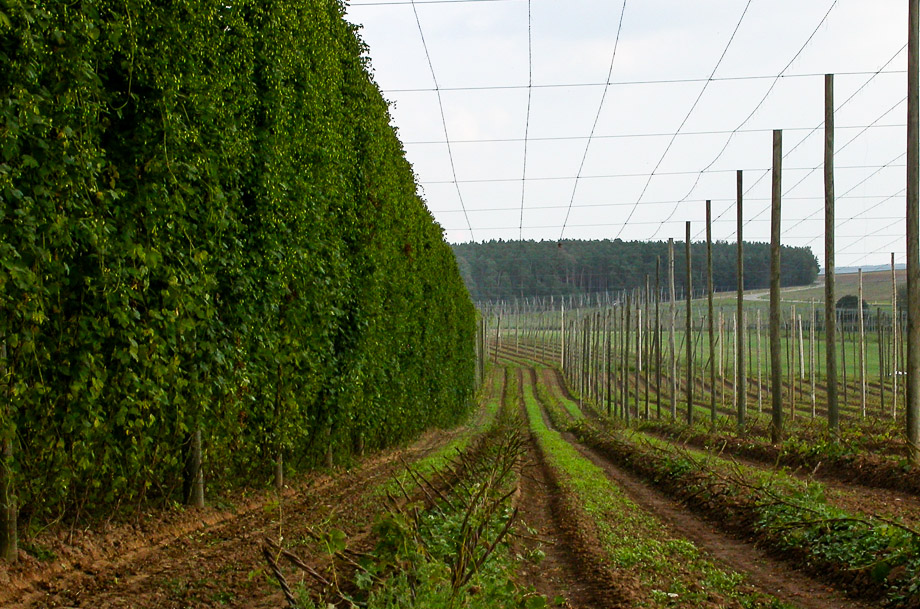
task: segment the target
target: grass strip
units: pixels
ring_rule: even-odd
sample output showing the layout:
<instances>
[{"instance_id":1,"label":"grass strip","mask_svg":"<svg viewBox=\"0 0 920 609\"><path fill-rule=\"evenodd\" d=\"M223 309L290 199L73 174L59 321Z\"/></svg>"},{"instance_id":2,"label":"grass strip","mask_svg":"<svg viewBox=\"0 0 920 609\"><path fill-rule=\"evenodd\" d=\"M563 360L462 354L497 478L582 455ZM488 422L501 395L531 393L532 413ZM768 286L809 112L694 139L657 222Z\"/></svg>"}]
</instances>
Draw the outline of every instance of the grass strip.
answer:
<instances>
[{"instance_id":1,"label":"grass strip","mask_svg":"<svg viewBox=\"0 0 920 609\"><path fill-rule=\"evenodd\" d=\"M813 471L819 468L823 475L874 487L886 488L920 495L920 479L902 456L903 440L893 439L888 432L872 435L864 434L862 429L844 431L840 441L835 441L827 434L825 425L807 427L801 435L792 435L778 445L771 444L768 433L759 433L759 426L747 426L739 435L731 424L723 424L712 428L702 422L691 426L675 421L647 421L639 424L638 429L664 437L670 440L705 450L712 450L762 462Z\"/></svg>"},{"instance_id":2,"label":"grass strip","mask_svg":"<svg viewBox=\"0 0 920 609\"><path fill-rule=\"evenodd\" d=\"M576 497L583 517L593 526L611 568L627 587L633 587L637 579L641 588L639 604L649 607L697 607L710 603L720 606L749 607L785 607L775 599L746 586L740 574L723 571L704 558L695 545L686 540L672 538L664 533L661 523L630 500L619 487L609 480L603 470L585 458L556 431L547 427L530 383L524 383L523 398L530 427L549 466L555 473L564 495Z\"/></svg>"},{"instance_id":3,"label":"grass strip","mask_svg":"<svg viewBox=\"0 0 920 609\"><path fill-rule=\"evenodd\" d=\"M892 607L916 607L920 601L920 534L901 523L866 515L854 514L828 504L824 497L824 486L819 483L801 481L785 473L744 466L707 453L684 448L663 440L624 430L602 430L586 421L576 429L577 438L620 464L656 483L691 507L744 534L755 536L759 542L789 557L798 565L830 581L844 585L853 595L875 600L884 599Z\"/></svg>"},{"instance_id":4,"label":"grass strip","mask_svg":"<svg viewBox=\"0 0 920 609\"><path fill-rule=\"evenodd\" d=\"M584 414L577 403L567 398L558 386L549 387L541 378L544 373L544 368L538 367L536 370L538 381L535 387L537 396L546 407L554 407L565 411L575 420L579 420L583 418Z\"/></svg>"}]
</instances>

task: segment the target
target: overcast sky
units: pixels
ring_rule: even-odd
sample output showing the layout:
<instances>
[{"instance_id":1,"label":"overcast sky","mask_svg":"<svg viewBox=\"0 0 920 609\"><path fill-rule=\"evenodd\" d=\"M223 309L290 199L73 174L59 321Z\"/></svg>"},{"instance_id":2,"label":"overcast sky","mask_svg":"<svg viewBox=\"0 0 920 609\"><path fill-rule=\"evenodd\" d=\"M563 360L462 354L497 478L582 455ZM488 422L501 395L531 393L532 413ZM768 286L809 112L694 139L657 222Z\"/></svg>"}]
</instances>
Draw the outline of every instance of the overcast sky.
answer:
<instances>
[{"instance_id":1,"label":"overcast sky","mask_svg":"<svg viewBox=\"0 0 920 609\"><path fill-rule=\"evenodd\" d=\"M705 239L705 199L712 199L715 240L735 241L736 170L744 170L744 240L768 242L772 129L784 129L783 244L811 247L823 264L823 139L824 73L835 73L836 136L837 266L858 266L905 261L905 191L907 2L900 0L626 0L579 0L419 0L354 0L346 17L358 25L369 48L375 78L391 105L392 115L429 207L451 243L495 239L684 239L685 221L691 221L693 240Z\"/></svg>"}]
</instances>

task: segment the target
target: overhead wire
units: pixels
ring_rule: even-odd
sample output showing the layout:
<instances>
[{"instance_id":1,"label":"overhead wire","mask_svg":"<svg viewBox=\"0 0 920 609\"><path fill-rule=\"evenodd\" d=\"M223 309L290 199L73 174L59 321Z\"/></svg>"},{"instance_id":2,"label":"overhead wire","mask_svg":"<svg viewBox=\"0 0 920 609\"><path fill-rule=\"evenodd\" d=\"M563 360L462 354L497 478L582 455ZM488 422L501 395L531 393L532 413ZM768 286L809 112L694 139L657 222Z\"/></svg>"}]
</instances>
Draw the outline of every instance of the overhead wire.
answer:
<instances>
[{"instance_id":1,"label":"overhead wire","mask_svg":"<svg viewBox=\"0 0 920 609\"><path fill-rule=\"evenodd\" d=\"M716 64L684 118L671 138L646 181L636 201L615 237L618 239L629 223L640 204L648 188L672 147L678 135L684 127L698 105L727 54L748 11L753 0L748 0L734 29Z\"/></svg>"},{"instance_id":2,"label":"overhead wire","mask_svg":"<svg viewBox=\"0 0 920 609\"><path fill-rule=\"evenodd\" d=\"M579 208L596 208L623 207L632 205L632 201L615 202L586 204L579 205ZM472 209L468 210L470 214L485 213L496 213L516 211L520 208L516 207L491 207L483 209ZM555 205L545 205L533 206L527 209L533 211L538 211L566 209L567 205L563 203ZM837 199L877 199L882 198L889 199L893 197L884 195L854 195L845 197L837 197ZM823 200L822 196L789 197L787 200L804 201ZM672 199L671 200L647 201L643 204L649 206L658 205L667 205L673 203ZM713 203L729 203L734 202L735 198L719 198L709 200ZM433 210L433 213L446 214L463 212L458 209L448 209L446 210ZM754 198L747 201L769 201L769 198ZM720 220L713 220L714 224Z\"/></svg>"},{"instance_id":3,"label":"overhead wire","mask_svg":"<svg viewBox=\"0 0 920 609\"><path fill-rule=\"evenodd\" d=\"M450 213L463 213L468 228L451 230L468 230L471 240L475 236L470 214L505 210L499 207L486 210L467 209L460 184L512 181L504 179L458 179L453 152L456 144L504 142L524 142L521 178L521 199L519 208L518 237L523 238L527 195L527 182L541 180L572 180L571 176L528 176L528 158L532 142L542 141L587 140L568 205L542 205L531 208L537 210L567 208L558 239L564 239L566 227L597 226L618 226L617 238L630 224L658 225L650 239L654 239L695 191L704 174L725 173L730 171L712 168L725 153L736 135L770 130L744 128L757 113L782 79L823 76L823 74L786 74L812 41L839 2L833 0L819 23L796 53L777 75L716 77L717 72L752 2L748 0L740 18L715 68L707 79L678 79L613 81L612 76L622 31L627 1L623 1L607 80L602 83L533 83L532 0L527 0L528 26L528 83L524 85L457 87L442 87L437 79L417 8L417 4L433 4L506 2L523 0L393 0L381 2L352 2L351 6L411 5L435 89L387 89L391 92L432 91L436 93L445 137L443 142L406 142L407 145L445 143L450 163L452 180L420 180L420 184L453 184L462 209ZM677 131L670 133L642 133L598 135L596 129L612 86L705 82ZM452 140L449 135L442 95L444 91L524 89L528 91L524 138L504 138ZM604 89L589 136L535 137L531 133L531 109L534 89L556 87L587 87L601 85ZM747 117L734 130L683 132L711 82L758 80L773 79L767 91ZM645 138L649 137L668 137L669 141L652 174L646 172L591 176L584 173L587 158L593 139ZM581 179L645 177L646 182L638 198L631 202L615 202L579 205L578 207L618 207L633 205L625 222L578 225L569 223ZM700 171L657 172L679 136L727 136L725 143L714 159ZM678 201L665 219L639 223L631 222L639 205L663 205L666 201L643 201L653 177L667 175L696 175L695 180L686 195ZM836 110L841 109L862 92L874 79L887 74L904 74L905 70L887 70L890 65L904 49L906 44L878 70L871 72L838 72L837 76L860 75L870 76ZM879 124L881 119L902 104L902 100L869 125L837 128L861 130L836 152L842 151L870 129L901 128L904 124ZM818 167L786 168L786 171L808 171L783 194L785 200L816 200L820 197L794 197L790 196ZM881 166L862 165L853 167L877 170L848 191L852 191L888 167L894 167L903 154ZM821 128L821 124L814 128L806 127L790 128L785 131L809 131L783 157L788 157ZM843 225L874 210L899 195L895 193L838 224ZM745 194L750 192L770 173L769 169L760 168L749 171L762 172L760 177L746 189ZM800 224L811 220L815 213L790 222L798 223L784 229L787 234ZM744 224L761 221L752 217ZM727 209L714 219L719 222ZM879 198L860 194L858 198ZM842 195L837 199L855 198ZM547 229L551 226L526 228ZM713 199L727 202L731 199Z\"/></svg>"},{"instance_id":4,"label":"overhead wire","mask_svg":"<svg viewBox=\"0 0 920 609\"><path fill-rule=\"evenodd\" d=\"M874 205L836 224L835 229L840 227L864 215L886 203L889 201L905 194L907 188L903 188L895 194L886 197L882 199ZM816 241L823 238L823 235L819 234L812 238L806 245L811 245ZM843 197L835 197L839 199Z\"/></svg>"},{"instance_id":5,"label":"overhead wire","mask_svg":"<svg viewBox=\"0 0 920 609\"><path fill-rule=\"evenodd\" d=\"M843 109L852 101L876 78L881 74L885 74L885 70L907 47L906 43L888 59L877 71L869 73L869 78L864 82L851 94L843 102L836 106L835 112L839 112ZM783 161L791 155L807 140L824 126L823 119L818 125L813 128L796 144L793 147L783 154ZM765 177L769 175L771 170L769 168L762 171L761 175L744 191L743 196L745 196L753 190ZM705 229L697 232L694 238L698 239ZM728 210L725 210L718 215L716 219L720 219ZM768 207L759 211L755 216L762 214ZM835 126L835 130L840 130L844 128ZM787 132L793 130L787 129L783 130Z\"/></svg>"},{"instance_id":6,"label":"overhead wire","mask_svg":"<svg viewBox=\"0 0 920 609\"><path fill-rule=\"evenodd\" d=\"M524 84L506 85L473 85L446 87L439 88L441 92L495 91L533 89L602 87L644 86L649 85L676 84L690 84L708 82L724 82L762 80L777 79L775 73L766 75L751 75L704 78L639 79L632 80L601 82L545 83L528 86ZM386 94L395 93L427 93L434 92L434 88L426 87L404 88L382 89L382 93ZM801 73L780 75L780 80L823 77L824 73ZM872 71L850 71L846 72L837 72L836 76L860 76L878 74ZM906 70L892 70L881 73L888 75L901 75L906 74Z\"/></svg>"},{"instance_id":7,"label":"overhead wire","mask_svg":"<svg viewBox=\"0 0 920 609\"><path fill-rule=\"evenodd\" d=\"M654 238L665 224L671 220L681 204L688 200L696 188L704 171L710 169L722 156L728 148L736 133L745 126L764 104L782 77L803 52L826 21L831 12L837 4L838 0L833 0L828 9L818 24L800 48L774 79L764 95L749 114L729 136L720 151L710 163L704 167L685 196L676 203L670 215L662 221L659 227L650 238Z\"/></svg>"},{"instance_id":8,"label":"overhead wire","mask_svg":"<svg viewBox=\"0 0 920 609\"><path fill-rule=\"evenodd\" d=\"M784 199L799 186L816 171L823 167L823 163L812 168L807 174L802 177L782 194L782 198ZM869 125L854 136L849 140L839 149L834 152L835 155L840 153L852 144L873 125ZM908 100L906 96L875 120L873 123L879 121Z\"/></svg>"},{"instance_id":9,"label":"overhead wire","mask_svg":"<svg viewBox=\"0 0 920 609\"><path fill-rule=\"evenodd\" d=\"M526 191L527 160L528 144L532 95L533 71L532 46L532 4L531 0L527 0L528 58L528 90L527 103L523 149L523 156L521 186L521 197L519 231L519 239L523 240L523 221Z\"/></svg>"},{"instance_id":10,"label":"overhead wire","mask_svg":"<svg viewBox=\"0 0 920 609\"><path fill-rule=\"evenodd\" d=\"M729 130L703 130L703 131L677 132L659 132L594 135L593 139L597 140L608 139L622 139L656 137L670 137L675 135L681 137L715 135L725 135L733 132ZM475 138L471 139L453 139L452 144L517 143L525 141L525 138ZM575 136L555 136L533 137L528 138L528 142L547 141L572 141L589 139L588 135L577 135ZM837 130L877 128L901 128L906 127L906 123L896 123L898 124L838 126ZM404 146L415 145L440 145L446 143L442 140L412 140L403 142ZM772 132L772 129L761 128L741 130L736 133L763 133ZM784 131L816 131L814 127L794 127L784 129Z\"/></svg>"},{"instance_id":11,"label":"overhead wire","mask_svg":"<svg viewBox=\"0 0 920 609\"><path fill-rule=\"evenodd\" d=\"M580 180L601 179L613 179L643 177L647 176L646 172L636 173L581 175ZM508 183L520 181L520 178L473 178L458 180L460 184L470 184ZM529 177L526 181L567 181L575 179L575 176L541 176ZM884 165L860 165L838 166L836 170L875 169L879 167L894 166L889 163ZM699 170L683 170L685 171L659 172L658 176L670 176L695 175ZM454 185L454 180L430 180L419 182L424 185ZM711 174L728 173L735 173L737 169L711 169L705 173ZM783 170L787 172L800 171L809 171L813 167L788 167ZM746 168L745 171L769 171L769 169L757 168ZM673 199L668 202L673 204Z\"/></svg>"},{"instance_id":12,"label":"overhead wire","mask_svg":"<svg viewBox=\"0 0 920 609\"><path fill-rule=\"evenodd\" d=\"M897 165L894 165L897 161L906 156L906 152L904 152L899 154L894 158L890 161L882 165L878 166L868 166L864 168L874 168L877 170L871 174L843 194L848 194L857 187L861 185L884 169L891 167L895 167ZM746 226L748 222L759 217L771 209L771 205L767 205L755 214L748 220L743 224ZM845 144L841 149L846 147L850 145L856 138L855 136ZM811 169L809 174L813 173L814 169ZM823 206L822 208L817 211L823 211ZM887 110L886 114L891 111L892 110ZM841 168L835 168L835 170L839 170ZM841 198L838 196L834 198ZM817 167L820 168L821 164ZM796 186L799 184L797 182Z\"/></svg>"},{"instance_id":13,"label":"overhead wire","mask_svg":"<svg viewBox=\"0 0 920 609\"><path fill-rule=\"evenodd\" d=\"M567 212L564 219L560 233L559 241L563 239L565 231L574 201L577 190L579 180L585 165L592 138L595 132L603 108L607 93L609 89L609 85L605 85L585 148L574 183ZM620 13L619 21L607 77L608 84L611 79L613 71L625 14L627 0L623 0L623 2Z\"/></svg>"},{"instance_id":14,"label":"overhead wire","mask_svg":"<svg viewBox=\"0 0 920 609\"><path fill-rule=\"evenodd\" d=\"M471 240L475 240L473 228L468 216L457 177L446 119L444 108L435 72L417 9L415 0L412 0L411 3L419 33L437 95L438 104L445 138L450 166L458 198L465 217L467 222Z\"/></svg>"},{"instance_id":15,"label":"overhead wire","mask_svg":"<svg viewBox=\"0 0 920 609\"><path fill-rule=\"evenodd\" d=\"M569 225L574 228L593 228L618 226L619 222L606 222L596 223L575 224ZM481 230L498 231L514 231L518 230L518 226L488 226L486 227L481 227ZM544 230L556 228L557 225L535 225L525 227L529 230ZM657 224L657 221L650 220L648 221L637 221L633 222L633 226L652 226ZM895 218L899 221L903 222L903 217L898 216L896 217L881 217L882 220ZM759 223L766 223L771 220L767 218L755 221ZM797 237L790 236L789 239L805 239L810 237L806 236ZM447 227L447 230L463 230L461 229ZM720 221L726 223L731 222L731 219ZM650 242L654 240L647 240Z\"/></svg>"}]
</instances>

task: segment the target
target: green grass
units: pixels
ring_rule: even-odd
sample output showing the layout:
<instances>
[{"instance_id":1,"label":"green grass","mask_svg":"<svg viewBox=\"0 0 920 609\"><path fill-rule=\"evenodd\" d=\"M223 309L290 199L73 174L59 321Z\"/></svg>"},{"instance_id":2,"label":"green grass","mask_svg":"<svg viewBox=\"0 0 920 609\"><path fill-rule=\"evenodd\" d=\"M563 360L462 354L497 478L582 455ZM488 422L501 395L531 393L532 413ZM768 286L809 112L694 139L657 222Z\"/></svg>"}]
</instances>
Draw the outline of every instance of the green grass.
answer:
<instances>
[{"instance_id":1,"label":"green grass","mask_svg":"<svg viewBox=\"0 0 920 609\"><path fill-rule=\"evenodd\" d=\"M677 496L693 503L704 497L708 510L720 509L725 518L747 527L751 533L760 534L760 541L780 551L806 556L800 560L820 567L821 572L836 571L838 578L848 582L859 575L862 594L884 594L894 606L905 606L920 590L920 536L893 522L839 508L826 501L823 484L799 480L783 471L745 466L710 453L677 446L662 439L619 430L603 431L586 424L578 430L579 437L587 443L613 453L631 463L642 475L665 483ZM888 578L891 572L900 572L900 577Z\"/></svg>"},{"instance_id":2,"label":"green grass","mask_svg":"<svg viewBox=\"0 0 920 609\"><path fill-rule=\"evenodd\" d=\"M631 501L618 486L609 480L603 470L586 459L558 433L545 425L531 385L525 382L523 397L530 426L549 464L559 475L561 485L579 501L582 510L595 525L602 545L613 569L625 577L638 578L646 595L643 605L650 607L695 607L711 598L710 592L735 599L737 607L784 607L771 597L743 589L741 575L723 571L704 558L697 548L689 541L669 537L663 532L662 524Z\"/></svg>"}]
</instances>

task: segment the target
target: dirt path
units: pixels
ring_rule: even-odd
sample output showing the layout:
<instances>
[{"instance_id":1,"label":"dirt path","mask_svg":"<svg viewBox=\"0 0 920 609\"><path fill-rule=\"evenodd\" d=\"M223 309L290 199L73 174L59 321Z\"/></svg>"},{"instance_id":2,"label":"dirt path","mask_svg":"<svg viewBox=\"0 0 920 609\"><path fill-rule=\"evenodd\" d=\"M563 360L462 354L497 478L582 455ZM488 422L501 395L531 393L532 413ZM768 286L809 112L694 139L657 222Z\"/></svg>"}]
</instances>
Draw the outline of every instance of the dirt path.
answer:
<instances>
[{"instance_id":1,"label":"dirt path","mask_svg":"<svg viewBox=\"0 0 920 609\"><path fill-rule=\"evenodd\" d=\"M845 510L870 515L875 515L890 519L900 519L915 527L920 525L920 496L912 493L844 481L840 480L840 475L819 466L814 472L800 468L789 470L790 474L804 481L819 480L825 487L828 502ZM541 381L549 386L551 390L573 401L577 402L569 392L556 369L545 368L539 376ZM772 469L773 463L737 456L731 456L732 459L746 466L761 469ZM594 418L597 414L592 410L586 408L585 415ZM645 432L658 437L668 439L664 435ZM686 444L690 447L703 450L701 446Z\"/></svg>"},{"instance_id":2,"label":"dirt path","mask_svg":"<svg viewBox=\"0 0 920 609\"><path fill-rule=\"evenodd\" d=\"M522 521L534 532L533 538L523 540L524 549L534 558L534 549L543 552L542 558L526 562L519 572L522 584L533 586L537 592L547 597L551 607L558 596L565 599L564 607L572 609L593 609L618 606L623 592L614 587L610 577L598 573L591 566L591 545L585 543L584 535L566 508L562 492L537 446L532 438L528 450L528 465L521 473L521 495L517 503ZM525 421L527 415L520 395L518 407ZM519 387L525 382L523 369L518 368Z\"/></svg>"},{"instance_id":3,"label":"dirt path","mask_svg":"<svg viewBox=\"0 0 920 609\"><path fill-rule=\"evenodd\" d=\"M696 516L683 505L632 474L618 467L597 452L583 445L570 433L563 433L563 438L577 449L580 454L602 469L638 506L654 515L673 531L674 536L686 538L712 557L716 563L730 570L745 574L751 584L781 600L806 609L869 609L871 605L850 599L821 582L816 581L771 556L753 544L726 534L712 523ZM552 390L568 393L556 371L545 371L539 380L552 386Z\"/></svg>"},{"instance_id":4,"label":"dirt path","mask_svg":"<svg viewBox=\"0 0 920 609\"><path fill-rule=\"evenodd\" d=\"M636 504L653 514L672 529L675 535L691 540L697 547L711 555L715 561L731 570L744 573L752 584L781 600L806 609L870 609L870 605L849 599L824 584L811 579L770 556L754 545L727 535L709 522L695 516L683 505L651 487L631 474L617 467L596 452L582 445L570 434L564 434L565 439L575 446L581 454L603 470Z\"/></svg>"},{"instance_id":5,"label":"dirt path","mask_svg":"<svg viewBox=\"0 0 920 609\"><path fill-rule=\"evenodd\" d=\"M519 572L522 584L533 586L539 594L546 596L551 602L559 595L567 600L566 607L577 609L594 607L595 592L585 579L580 577L570 539L564 535L565 525L561 520L558 502L559 490L548 477L545 464L531 444L528 453L528 465L521 473L521 495L518 504L521 520L532 533L532 538L522 539L520 543L523 548L522 554L527 558Z\"/></svg>"},{"instance_id":6,"label":"dirt path","mask_svg":"<svg viewBox=\"0 0 920 609\"><path fill-rule=\"evenodd\" d=\"M285 536L287 546L295 545L310 527L333 522L351 536L358 535L369 526L379 509L379 502L368 495L373 487L401 469L401 460L415 461L448 442L453 434L436 430L427 434L409 448L384 452L369 458L351 470L311 479L301 488L289 494L279 506L277 500L255 505L234 517L214 523L206 523L194 530L185 532L161 544L139 549L120 558L97 560L74 571L31 583L9 607L37 608L50 607L140 607L175 608L228 605L247 607L279 607L284 601L267 574L259 543L266 536L277 539L279 533Z\"/></svg>"}]
</instances>

